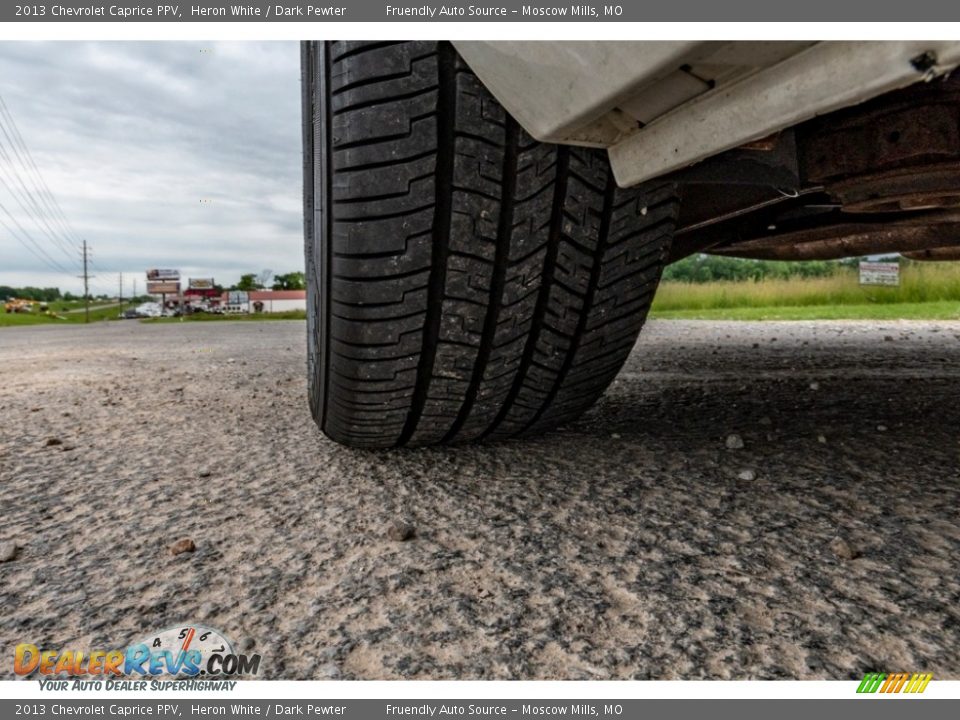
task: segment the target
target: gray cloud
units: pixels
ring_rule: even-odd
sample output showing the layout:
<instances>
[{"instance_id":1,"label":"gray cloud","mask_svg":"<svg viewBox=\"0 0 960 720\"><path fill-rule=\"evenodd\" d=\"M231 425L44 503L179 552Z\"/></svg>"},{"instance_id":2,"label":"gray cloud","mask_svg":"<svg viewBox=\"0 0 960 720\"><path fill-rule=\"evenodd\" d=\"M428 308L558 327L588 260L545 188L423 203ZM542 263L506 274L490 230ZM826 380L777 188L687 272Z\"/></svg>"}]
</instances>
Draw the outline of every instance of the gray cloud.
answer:
<instances>
[{"instance_id":1,"label":"gray cloud","mask_svg":"<svg viewBox=\"0 0 960 720\"><path fill-rule=\"evenodd\" d=\"M0 91L46 180L77 233L92 244L99 289L116 288L116 271L142 276L147 266L179 267L186 276L215 277L221 283L233 282L240 273L270 268L278 272L302 269L299 54L296 42L246 43L147 42L143 43L0 42ZM0 284L43 284L78 291L79 280L52 272L0 227ZM59 263L78 271L77 257L69 258L21 213L20 221ZM19 207L6 188L0 185L0 200L12 210Z\"/></svg>"}]
</instances>

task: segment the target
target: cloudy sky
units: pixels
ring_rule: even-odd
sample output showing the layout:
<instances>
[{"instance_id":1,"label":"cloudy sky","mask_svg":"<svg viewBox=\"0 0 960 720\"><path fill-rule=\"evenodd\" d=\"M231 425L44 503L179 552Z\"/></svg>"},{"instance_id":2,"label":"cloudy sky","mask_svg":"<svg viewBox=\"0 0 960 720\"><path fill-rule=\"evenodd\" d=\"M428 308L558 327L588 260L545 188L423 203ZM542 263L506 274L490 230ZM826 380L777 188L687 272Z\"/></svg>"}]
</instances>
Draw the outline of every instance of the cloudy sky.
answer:
<instances>
[{"instance_id":1,"label":"cloudy sky","mask_svg":"<svg viewBox=\"0 0 960 720\"><path fill-rule=\"evenodd\" d=\"M86 238L93 249L96 292L116 292L118 270L137 281L142 292L146 267L179 267L184 277L212 277L227 286L244 273L271 269L277 273L302 269L299 57L296 42L230 43L154 42L144 43L0 42L0 93L43 177L78 237ZM79 274L79 253L69 257L57 224L23 208L26 193L0 152L0 202L14 217L0 211L0 262L0 285L57 286L77 293L82 282L28 251L10 230L23 237L17 223L59 266ZM0 146L13 158L7 138L0 132ZM20 167L20 176L31 190L30 175Z\"/></svg>"}]
</instances>

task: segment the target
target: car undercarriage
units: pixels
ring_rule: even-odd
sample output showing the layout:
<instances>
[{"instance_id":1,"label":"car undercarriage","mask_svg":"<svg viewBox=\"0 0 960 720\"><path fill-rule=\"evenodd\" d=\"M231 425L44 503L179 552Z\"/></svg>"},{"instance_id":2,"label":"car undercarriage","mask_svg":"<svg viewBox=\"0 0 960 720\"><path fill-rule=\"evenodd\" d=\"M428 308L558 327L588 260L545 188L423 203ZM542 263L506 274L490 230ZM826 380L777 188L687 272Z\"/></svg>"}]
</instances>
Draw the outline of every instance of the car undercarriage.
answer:
<instances>
[{"instance_id":1,"label":"car undercarriage","mask_svg":"<svg viewBox=\"0 0 960 720\"><path fill-rule=\"evenodd\" d=\"M888 93L862 104L819 117L756 142L726 152L668 176L680 187L680 214L670 256L671 262L699 252L745 258L777 260L821 260L873 254L900 253L914 260L960 259L960 98L960 78L937 79Z\"/></svg>"}]
</instances>

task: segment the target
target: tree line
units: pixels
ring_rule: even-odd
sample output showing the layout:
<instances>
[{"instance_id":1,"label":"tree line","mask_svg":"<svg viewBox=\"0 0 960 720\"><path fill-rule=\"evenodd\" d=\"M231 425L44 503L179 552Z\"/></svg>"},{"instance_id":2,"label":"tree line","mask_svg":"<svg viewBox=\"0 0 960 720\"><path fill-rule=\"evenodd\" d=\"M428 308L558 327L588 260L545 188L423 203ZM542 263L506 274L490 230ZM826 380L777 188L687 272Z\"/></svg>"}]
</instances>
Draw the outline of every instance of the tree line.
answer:
<instances>
[{"instance_id":1,"label":"tree line","mask_svg":"<svg viewBox=\"0 0 960 720\"><path fill-rule=\"evenodd\" d=\"M269 270L264 270L259 273L247 273L242 275L239 281L228 289L232 290L245 291L270 289L275 290L303 290L306 286L305 273L301 271L295 271L282 274L274 274Z\"/></svg>"},{"instance_id":2,"label":"tree line","mask_svg":"<svg viewBox=\"0 0 960 720\"><path fill-rule=\"evenodd\" d=\"M856 267L861 258L852 258L843 260L813 261L780 261L756 260L700 254L689 256L666 267L663 272L662 279L668 281L694 283L705 283L719 281L741 282L746 281L757 281L770 278L778 279L803 278L830 276Z\"/></svg>"}]
</instances>

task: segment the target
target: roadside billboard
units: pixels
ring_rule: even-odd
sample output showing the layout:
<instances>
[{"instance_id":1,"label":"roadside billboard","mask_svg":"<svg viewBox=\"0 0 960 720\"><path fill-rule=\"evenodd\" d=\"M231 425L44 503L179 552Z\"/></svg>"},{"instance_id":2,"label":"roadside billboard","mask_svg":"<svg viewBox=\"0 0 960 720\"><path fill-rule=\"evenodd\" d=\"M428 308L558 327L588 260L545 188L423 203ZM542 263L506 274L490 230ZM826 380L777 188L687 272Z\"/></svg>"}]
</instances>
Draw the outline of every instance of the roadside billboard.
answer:
<instances>
[{"instance_id":1,"label":"roadside billboard","mask_svg":"<svg viewBox=\"0 0 960 720\"><path fill-rule=\"evenodd\" d=\"M173 269L154 268L146 270L146 276L148 281L180 281L180 274L179 270Z\"/></svg>"},{"instance_id":2,"label":"roadside billboard","mask_svg":"<svg viewBox=\"0 0 960 720\"><path fill-rule=\"evenodd\" d=\"M178 281L147 281L147 293L151 295L178 294L180 289L180 285Z\"/></svg>"},{"instance_id":3,"label":"roadside billboard","mask_svg":"<svg viewBox=\"0 0 960 720\"><path fill-rule=\"evenodd\" d=\"M189 278L185 295L189 297L197 297L210 299L219 297L220 293L216 287L215 282L213 278Z\"/></svg>"}]
</instances>

